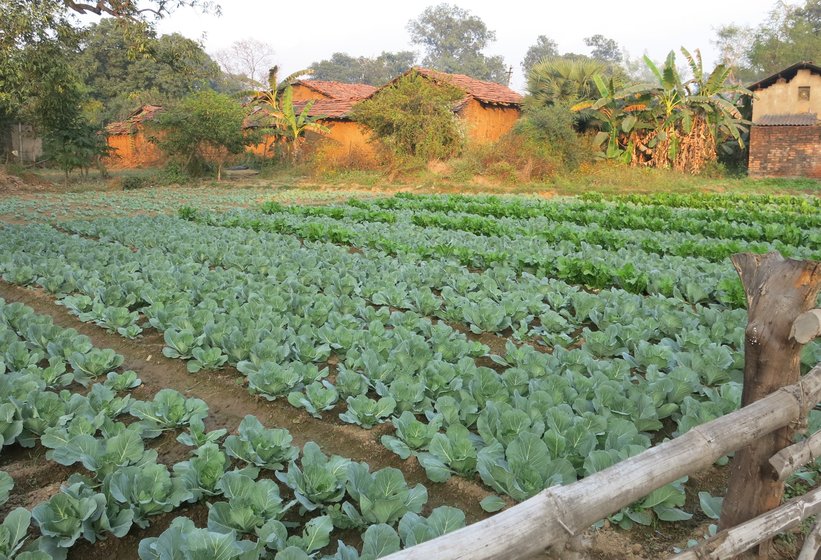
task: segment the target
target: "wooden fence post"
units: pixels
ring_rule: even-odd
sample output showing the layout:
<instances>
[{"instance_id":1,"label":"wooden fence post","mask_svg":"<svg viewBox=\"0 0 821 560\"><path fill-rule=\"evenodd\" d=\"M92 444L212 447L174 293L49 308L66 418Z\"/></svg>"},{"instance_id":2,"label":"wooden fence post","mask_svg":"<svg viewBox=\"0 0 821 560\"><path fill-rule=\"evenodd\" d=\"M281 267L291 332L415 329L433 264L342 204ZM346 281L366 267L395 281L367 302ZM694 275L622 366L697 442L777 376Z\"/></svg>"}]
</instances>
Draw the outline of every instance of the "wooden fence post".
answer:
<instances>
[{"instance_id":1,"label":"wooden fence post","mask_svg":"<svg viewBox=\"0 0 821 560\"><path fill-rule=\"evenodd\" d=\"M797 317L815 306L821 284L821 262L784 259L778 252L761 255L745 253L732 256L732 261L742 281L748 302L748 323L745 334L745 363L742 406L746 406L785 386L796 383L800 377L800 356L801 344L791 337L792 327ZM773 479L769 462L771 457L792 443L795 427L787 427L766 436L737 452L731 464L729 484L720 517L720 528L725 529L741 524L780 505L784 490L784 483ZM769 541L759 547L759 558L766 558L769 548Z\"/></svg>"}]
</instances>

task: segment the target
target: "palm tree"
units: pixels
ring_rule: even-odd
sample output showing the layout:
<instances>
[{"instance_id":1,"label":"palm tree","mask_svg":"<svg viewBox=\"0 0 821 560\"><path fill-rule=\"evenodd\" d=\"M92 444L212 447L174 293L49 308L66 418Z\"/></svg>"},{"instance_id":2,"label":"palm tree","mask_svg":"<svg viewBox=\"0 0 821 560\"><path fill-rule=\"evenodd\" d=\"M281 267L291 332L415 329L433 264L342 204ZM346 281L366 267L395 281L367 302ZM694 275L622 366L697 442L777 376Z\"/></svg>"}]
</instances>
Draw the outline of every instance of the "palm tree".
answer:
<instances>
[{"instance_id":1,"label":"palm tree","mask_svg":"<svg viewBox=\"0 0 821 560\"><path fill-rule=\"evenodd\" d=\"M534 103L540 105L564 105L569 106L580 101L596 98L596 86L594 82L594 76L607 74L609 70L609 65L601 61L588 58L571 58L555 57L543 60L532 67L527 77L527 89Z\"/></svg>"},{"instance_id":2,"label":"palm tree","mask_svg":"<svg viewBox=\"0 0 821 560\"><path fill-rule=\"evenodd\" d=\"M275 66L269 70L269 90L258 92L254 100L264 111L262 122L263 128L271 132L274 137L273 145L278 141L285 142L292 161L296 160L302 143L307 132L327 133L331 130L320 122L323 116L319 115L310 116L310 112L316 101L308 101L298 113L294 105L292 84L300 77L310 73L310 70L302 70L288 76L279 83L277 78L279 67Z\"/></svg>"}]
</instances>

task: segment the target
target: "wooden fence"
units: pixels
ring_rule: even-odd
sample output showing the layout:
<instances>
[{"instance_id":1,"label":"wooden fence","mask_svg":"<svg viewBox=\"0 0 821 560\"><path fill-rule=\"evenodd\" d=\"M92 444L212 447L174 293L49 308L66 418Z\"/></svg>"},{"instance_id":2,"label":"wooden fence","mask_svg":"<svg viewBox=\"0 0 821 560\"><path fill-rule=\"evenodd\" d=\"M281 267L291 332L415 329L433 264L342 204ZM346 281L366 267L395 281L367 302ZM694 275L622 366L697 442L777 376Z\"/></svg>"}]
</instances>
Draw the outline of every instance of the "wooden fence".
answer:
<instances>
[{"instance_id":1,"label":"wooden fence","mask_svg":"<svg viewBox=\"0 0 821 560\"><path fill-rule=\"evenodd\" d=\"M386 560L481 560L526 558L547 551L560 558L567 542L589 529L591 525L663 486L708 467L722 457L737 451L731 469L730 487L721 513L722 531L699 546L677 555L675 560L722 559L735 557L759 545L759 557L766 557L770 538L821 512L821 488L781 505L784 479L821 454L821 431L797 444L789 445L798 427L805 426L808 413L821 399L821 362L802 378L798 372L801 346L821 333L821 310L813 309L821 286L821 263L784 259L778 254L758 255L743 254L732 257L747 292L749 318L745 336L745 378L741 409L705 424L570 485L551 487L527 500L485 520L386 557ZM798 560L814 560L821 546L821 522L809 533Z\"/></svg>"}]
</instances>

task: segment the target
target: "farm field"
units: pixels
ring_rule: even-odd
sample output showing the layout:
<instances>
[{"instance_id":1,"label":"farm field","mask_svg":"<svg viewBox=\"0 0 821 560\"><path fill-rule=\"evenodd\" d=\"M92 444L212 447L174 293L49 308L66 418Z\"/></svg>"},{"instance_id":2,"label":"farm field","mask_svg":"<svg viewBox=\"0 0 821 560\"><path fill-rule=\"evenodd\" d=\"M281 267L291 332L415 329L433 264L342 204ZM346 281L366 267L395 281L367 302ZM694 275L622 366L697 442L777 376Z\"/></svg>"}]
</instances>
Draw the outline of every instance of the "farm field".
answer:
<instances>
[{"instance_id":1,"label":"farm field","mask_svg":"<svg viewBox=\"0 0 821 560\"><path fill-rule=\"evenodd\" d=\"M737 252L779 252L788 257L821 260L821 198L805 196L694 194L583 195L571 198L421 195L335 191L159 189L121 193L70 193L0 198L0 472L0 514L10 539L0 538L0 558L171 558L184 558L372 559L456 529L533 495L547 486L572 482L739 407L746 312L742 288L728 257ZM591 533L591 558L661 558L711 532L726 476L723 459L713 470L666 486L611 517ZM801 361L805 371L821 360L821 342L807 345ZM790 483L791 492L814 483L812 468Z\"/></svg>"}]
</instances>

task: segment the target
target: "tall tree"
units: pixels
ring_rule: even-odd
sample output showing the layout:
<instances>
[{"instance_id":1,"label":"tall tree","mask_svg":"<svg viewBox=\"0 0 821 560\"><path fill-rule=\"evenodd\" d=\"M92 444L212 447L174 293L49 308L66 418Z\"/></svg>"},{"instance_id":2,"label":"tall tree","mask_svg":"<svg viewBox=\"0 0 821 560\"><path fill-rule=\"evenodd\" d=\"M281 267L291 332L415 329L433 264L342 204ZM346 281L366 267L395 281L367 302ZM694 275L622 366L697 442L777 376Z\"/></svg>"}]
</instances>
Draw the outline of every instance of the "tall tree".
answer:
<instances>
[{"instance_id":1,"label":"tall tree","mask_svg":"<svg viewBox=\"0 0 821 560\"><path fill-rule=\"evenodd\" d=\"M465 74L478 79L495 81L506 85L508 78L507 70L502 56L488 56L482 53L489 43L495 41L495 31L489 30L480 18L463 9L453 5L444 3L429 7L416 19L409 21L408 28L412 43L421 46L426 52L423 65L444 72Z\"/></svg>"},{"instance_id":2,"label":"tall tree","mask_svg":"<svg viewBox=\"0 0 821 560\"><path fill-rule=\"evenodd\" d=\"M529 47L524 59L521 64L523 70L526 76L535 64L545 59L559 56L558 46L556 42L544 35L539 35L536 44Z\"/></svg>"},{"instance_id":3,"label":"tall tree","mask_svg":"<svg viewBox=\"0 0 821 560\"><path fill-rule=\"evenodd\" d=\"M725 62L736 63L736 75L740 80L751 81L768 76L785 67L801 61L818 61L821 51L821 0L806 0L802 5L794 5L779 1L770 12L765 22L754 28L750 28L733 24L726 25L719 28L714 42L718 47Z\"/></svg>"},{"instance_id":4,"label":"tall tree","mask_svg":"<svg viewBox=\"0 0 821 560\"><path fill-rule=\"evenodd\" d=\"M615 40L606 37L600 34L598 34L585 38L584 41L587 46L592 48L591 54L592 58L613 64L617 64L621 62L622 58L621 48Z\"/></svg>"},{"instance_id":5,"label":"tall tree","mask_svg":"<svg viewBox=\"0 0 821 560\"><path fill-rule=\"evenodd\" d=\"M82 42L81 51L75 62L78 75L82 76L92 99L97 101L100 109L97 118L102 122L120 119L144 103L163 104L180 99L191 92L216 85L221 75L218 65L205 53L200 44L177 34L165 35L158 37L154 31L130 22L107 18L89 27Z\"/></svg>"},{"instance_id":6,"label":"tall tree","mask_svg":"<svg viewBox=\"0 0 821 560\"><path fill-rule=\"evenodd\" d=\"M264 88L267 84L268 70L274 63L275 52L272 45L252 38L234 41L230 46L215 53L214 57L224 72L234 78L247 89L257 89Z\"/></svg>"},{"instance_id":7,"label":"tall tree","mask_svg":"<svg viewBox=\"0 0 821 560\"><path fill-rule=\"evenodd\" d=\"M362 56L354 57L346 53L337 52L332 55L330 59L322 60L311 65L313 79L354 83L362 83L377 86L382 85L404 72L413 66L416 55L411 51L401 51L397 52L382 52L376 59Z\"/></svg>"}]
</instances>

